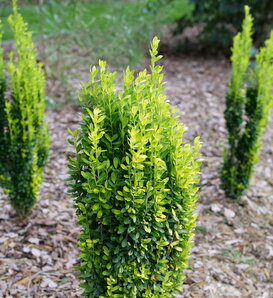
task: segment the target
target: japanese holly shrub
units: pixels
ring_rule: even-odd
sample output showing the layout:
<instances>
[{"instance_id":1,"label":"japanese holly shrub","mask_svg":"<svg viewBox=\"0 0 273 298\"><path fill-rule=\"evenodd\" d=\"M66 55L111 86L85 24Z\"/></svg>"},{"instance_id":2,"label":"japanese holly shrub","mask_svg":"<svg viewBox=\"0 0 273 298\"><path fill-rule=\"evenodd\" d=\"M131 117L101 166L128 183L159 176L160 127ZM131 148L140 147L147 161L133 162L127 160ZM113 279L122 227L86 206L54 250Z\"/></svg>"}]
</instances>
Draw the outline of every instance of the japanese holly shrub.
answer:
<instances>
[{"instance_id":1,"label":"japanese holly shrub","mask_svg":"<svg viewBox=\"0 0 273 298\"><path fill-rule=\"evenodd\" d=\"M226 98L226 106L225 115L226 125L228 132L228 147L225 153L222 168L222 187L228 196L234 199L240 199L249 185L250 179L259 156L259 151L261 144L261 140L273 102L271 87L273 83L273 32L271 32L270 38L265 41L265 46L260 49L256 56L254 67L250 67L250 60L252 41L251 35L252 31L253 20L249 12L249 8L245 6L245 17L242 30L234 39L231 61L232 61L232 76Z\"/></svg>"},{"instance_id":2,"label":"japanese holly shrub","mask_svg":"<svg viewBox=\"0 0 273 298\"><path fill-rule=\"evenodd\" d=\"M7 67L9 77L6 79L3 71L3 51L1 48L0 63L0 131L1 150L0 155L1 177L1 185L8 194L11 203L20 217L25 217L32 209L35 203L40 184L42 180L43 167L45 166L48 155L49 139L47 125L43 119L45 107L44 100L44 95L45 79L41 64L37 62L37 56L31 33L27 31L27 26L22 17L17 10L16 1L13 1L13 13L8 20L13 31L16 44L16 53L11 52L9 61ZM5 84L7 91L5 93Z\"/></svg>"},{"instance_id":3,"label":"japanese holly shrub","mask_svg":"<svg viewBox=\"0 0 273 298\"><path fill-rule=\"evenodd\" d=\"M201 160L197 158L200 146L199 138L195 139L193 147L181 141L185 127L179 121L175 108L171 108L164 94L162 67L155 64L160 58L157 51L159 40L154 38L151 45L151 59L150 74L146 69L136 75L128 67L124 74L122 90L116 92L114 80L117 74L107 71L105 62L99 60L99 68L92 67L90 82L81 90L82 121L81 128L74 131L70 143L75 147L76 153L70 160L70 190L74 197L79 223L83 229L79 238L81 263L79 267L85 296L92 297L171 297L181 286L191 245L196 216L193 212L195 207L198 177Z\"/></svg>"}]
</instances>

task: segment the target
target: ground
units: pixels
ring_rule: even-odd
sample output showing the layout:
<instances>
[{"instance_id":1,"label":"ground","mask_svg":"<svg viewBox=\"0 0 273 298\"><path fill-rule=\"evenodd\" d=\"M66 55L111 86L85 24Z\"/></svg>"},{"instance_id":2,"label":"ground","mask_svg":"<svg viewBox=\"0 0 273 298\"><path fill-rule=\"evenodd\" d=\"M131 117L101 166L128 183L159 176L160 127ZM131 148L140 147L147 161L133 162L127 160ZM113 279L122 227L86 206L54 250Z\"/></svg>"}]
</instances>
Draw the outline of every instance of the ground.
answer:
<instances>
[{"instance_id":1,"label":"ground","mask_svg":"<svg viewBox=\"0 0 273 298\"><path fill-rule=\"evenodd\" d=\"M273 123L271 118L263 140L261 156L249 190L240 203L227 198L220 189L219 168L226 139L225 125L223 117L224 105L224 97L230 74L230 67L227 59L222 57L179 56L181 57L164 57L163 62L165 68L166 92L171 103L177 105L182 114L181 119L188 128L184 139L191 142L195 136L200 135L203 142L202 153L204 161L202 168L202 175L199 201L197 205L198 218L195 238L185 282L177 297L273 297L273 157ZM72 199L67 192L65 178L67 178L67 159L70 148L66 140L68 136L67 127L74 129L78 125L80 109L70 106L57 111L49 110L47 118L49 122L51 137L51 158L46 170L37 205L27 222L19 222L15 217L13 211L5 198L1 194L0 205L0 297L80 297L81 290L78 286L77 273L74 267L78 262L77 236L80 230L76 223L75 212Z\"/></svg>"}]
</instances>

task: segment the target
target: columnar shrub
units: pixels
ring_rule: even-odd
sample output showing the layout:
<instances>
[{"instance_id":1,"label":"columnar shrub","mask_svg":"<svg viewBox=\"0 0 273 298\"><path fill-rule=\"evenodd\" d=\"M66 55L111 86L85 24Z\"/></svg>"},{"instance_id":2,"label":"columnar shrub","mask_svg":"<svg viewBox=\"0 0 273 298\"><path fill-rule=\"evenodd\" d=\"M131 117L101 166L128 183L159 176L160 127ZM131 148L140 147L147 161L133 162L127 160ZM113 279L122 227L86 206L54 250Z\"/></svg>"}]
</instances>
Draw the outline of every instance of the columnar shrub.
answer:
<instances>
[{"instance_id":1,"label":"columnar shrub","mask_svg":"<svg viewBox=\"0 0 273 298\"><path fill-rule=\"evenodd\" d=\"M4 122L5 124L4 110L5 106L4 101L5 87L6 85L4 75L4 70L3 49L1 46L3 33L2 35L2 30L1 19L0 21L0 152L3 152L4 148L3 143L4 145ZM3 174L2 164L4 159L4 154L0 154L0 181L3 178L1 174Z\"/></svg>"},{"instance_id":2,"label":"columnar shrub","mask_svg":"<svg viewBox=\"0 0 273 298\"><path fill-rule=\"evenodd\" d=\"M76 155L70 159L70 185L75 201L79 224L83 227L80 237L81 263L79 267L85 295L89 297L160 297L173 296L175 291L181 287L194 229L196 216L193 212L195 207L198 177L201 160L197 158L200 146L199 139L195 139L193 147L181 141L185 128L175 115L177 109L171 108L164 95L162 67L155 64L161 57L157 55L158 39L154 38L151 47L151 62L150 73L145 70L136 75L128 67L125 72L122 91L116 91L114 81L116 73L107 71L105 62L99 61L99 69L92 67L90 82L81 90L82 121L81 128L72 133L74 138L69 142L75 146Z\"/></svg>"},{"instance_id":3,"label":"columnar shrub","mask_svg":"<svg viewBox=\"0 0 273 298\"><path fill-rule=\"evenodd\" d=\"M10 53L10 60L7 67L9 75L8 80L5 80L3 70L1 73L0 79L2 83L0 98L0 110L1 166L1 173L3 177L1 183L9 196L11 203L19 216L24 217L31 211L35 203L42 177L43 168L46 162L48 154L49 140L47 126L43 119L45 106L44 103L44 95L45 79L41 64L37 62L35 46L32 41L32 37L31 33L27 31L27 26L24 22L22 17L17 10L16 1L13 1L13 13L8 20L14 33L16 44L16 53ZM8 89L6 93L4 92L5 81L9 83ZM0 72L3 60L1 54Z\"/></svg>"},{"instance_id":4,"label":"columnar shrub","mask_svg":"<svg viewBox=\"0 0 273 298\"><path fill-rule=\"evenodd\" d=\"M248 186L255 165L258 159L261 140L273 102L272 92L271 89L273 82L273 32L271 32L270 38L265 42L265 46L257 53L254 67L250 70L250 60L252 41L251 37L253 20L249 12L249 8L245 7L245 19L243 23L242 33L240 33L235 37L232 52L232 76L229 88L226 97L226 108L225 113L226 125L228 132L228 147L225 153L222 169L222 187L231 198L238 199L243 195Z\"/></svg>"}]
</instances>

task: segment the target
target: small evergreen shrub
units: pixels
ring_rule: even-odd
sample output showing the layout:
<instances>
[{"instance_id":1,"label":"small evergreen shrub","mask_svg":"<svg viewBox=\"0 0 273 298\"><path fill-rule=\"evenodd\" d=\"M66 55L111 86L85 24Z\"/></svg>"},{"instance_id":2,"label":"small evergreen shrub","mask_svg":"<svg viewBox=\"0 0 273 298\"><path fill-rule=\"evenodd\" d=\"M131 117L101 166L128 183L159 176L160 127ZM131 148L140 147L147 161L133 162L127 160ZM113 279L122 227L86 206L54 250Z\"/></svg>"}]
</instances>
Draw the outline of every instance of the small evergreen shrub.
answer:
<instances>
[{"instance_id":1,"label":"small evergreen shrub","mask_svg":"<svg viewBox=\"0 0 273 298\"><path fill-rule=\"evenodd\" d=\"M251 35L252 33L253 19L249 12L249 8L245 6L245 19L243 23L242 33L237 34L234 40L231 59L232 63L232 76L229 88L226 97L226 106L225 115L226 125L228 132L228 148L225 153L222 169L222 187L228 196L234 199L239 199L248 187L251 176L255 165L258 159L261 140L273 102L272 92L271 89L273 82L273 32L271 32L270 38L265 41L265 45L256 55L256 61L253 68L250 68L250 60L252 41Z\"/></svg>"},{"instance_id":2,"label":"small evergreen shrub","mask_svg":"<svg viewBox=\"0 0 273 298\"><path fill-rule=\"evenodd\" d=\"M32 209L35 203L40 184L42 180L42 173L48 156L49 140L47 125L43 119L45 107L44 100L44 95L45 79L41 64L37 63L35 46L32 41L32 36L17 9L16 1L13 1L13 13L8 19L14 34L16 45L16 53L10 53L10 60L7 67L9 75L8 79L5 78L3 70L3 51L1 48L0 65L0 138L1 143L0 162L2 179L1 184L5 191L8 193L11 203L20 217L25 217ZM9 82L8 90L5 92L5 82Z\"/></svg>"},{"instance_id":3,"label":"small evergreen shrub","mask_svg":"<svg viewBox=\"0 0 273 298\"><path fill-rule=\"evenodd\" d=\"M80 238L81 263L79 267L85 296L92 297L171 297L181 286L191 245L196 216L193 212L195 208L198 177L201 160L197 158L200 146L199 138L196 138L193 147L182 142L182 136L185 128L175 115L176 110L171 108L164 95L162 67L155 64L161 57L157 55L158 39L154 38L151 47L151 62L150 73L145 70L136 75L127 67L123 80L122 91L116 92L114 81L116 74L107 71L105 62L99 61L99 69L92 67L90 82L82 89L80 97L82 109L82 127L72 133L74 137L70 142L75 148L77 154L70 159L70 185L75 201L79 223L82 227Z\"/></svg>"},{"instance_id":4,"label":"small evergreen shrub","mask_svg":"<svg viewBox=\"0 0 273 298\"><path fill-rule=\"evenodd\" d=\"M3 147L4 141L4 126L5 120L3 110L4 112L5 106L4 101L4 97L6 86L4 72L4 63L3 56L4 52L2 47L1 46L3 34L2 32L2 28L1 19L0 21L0 152L4 152L4 145ZM4 179L3 178L1 174L3 173L2 166L5 157L4 154L0 154L0 180Z\"/></svg>"}]
</instances>

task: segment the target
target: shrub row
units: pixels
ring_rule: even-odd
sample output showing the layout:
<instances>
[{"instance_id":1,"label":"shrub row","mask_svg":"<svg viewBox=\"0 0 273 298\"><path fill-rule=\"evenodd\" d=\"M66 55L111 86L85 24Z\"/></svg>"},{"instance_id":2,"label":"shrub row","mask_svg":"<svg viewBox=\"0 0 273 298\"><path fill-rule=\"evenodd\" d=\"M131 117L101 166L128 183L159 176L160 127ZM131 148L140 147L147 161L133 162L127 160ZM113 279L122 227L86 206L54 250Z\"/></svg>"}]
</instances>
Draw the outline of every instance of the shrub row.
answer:
<instances>
[{"instance_id":1,"label":"shrub row","mask_svg":"<svg viewBox=\"0 0 273 298\"><path fill-rule=\"evenodd\" d=\"M82 228L79 241L81 263L79 267L85 297L172 297L181 286L191 245L196 216L194 212L197 195L201 161L198 157L200 148L199 138L195 138L193 147L182 140L185 127L179 120L176 109L171 107L164 94L162 67L156 63L162 58L158 54L159 39L154 38L150 48L151 62L150 69L137 73L127 68L124 74L122 88L117 88L115 81L116 73L108 71L105 61L99 61L99 68L92 67L90 81L81 89L80 96L82 122L80 128L71 133L73 138L69 140L76 151L71 153L69 168L70 191L74 197L78 221ZM44 95L45 79L41 64L37 62L36 52L31 36L13 0L13 13L9 20L16 40L16 53L11 53L6 70L4 65L3 50L0 46L0 182L19 216L24 217L29 214L35 203L49 149L49 139L47 126L44 120ZM221 170L222 186L230 198L239 199L247 189L259 152L262 137L273 102L271 89L273 82L273 32L257 54L254 67L250 62L253 20L246 6L242 31L234 39L232 51L232 75L226 98L225 118L228 134L228 145Z\"/></svg>"}]
</instances>

